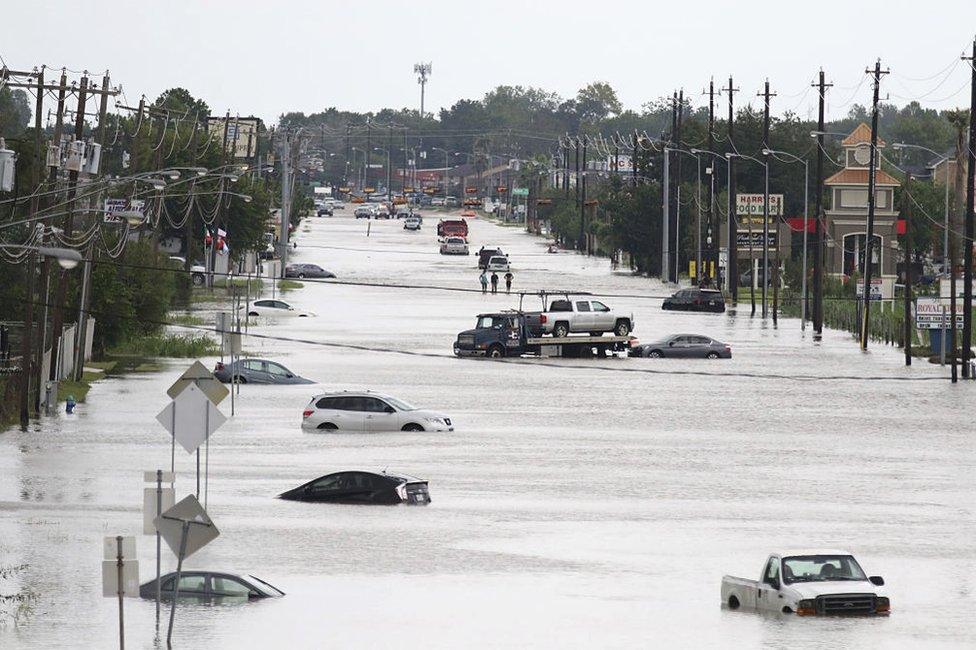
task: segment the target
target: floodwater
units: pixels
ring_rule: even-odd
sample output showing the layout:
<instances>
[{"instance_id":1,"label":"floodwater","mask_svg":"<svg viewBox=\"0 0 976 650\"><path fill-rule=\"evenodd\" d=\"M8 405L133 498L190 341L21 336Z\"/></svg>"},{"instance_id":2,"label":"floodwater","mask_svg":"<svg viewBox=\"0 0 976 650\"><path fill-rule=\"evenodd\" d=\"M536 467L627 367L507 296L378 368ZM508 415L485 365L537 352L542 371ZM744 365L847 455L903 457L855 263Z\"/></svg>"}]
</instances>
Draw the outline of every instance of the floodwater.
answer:
<instances>
[{"instance_id":1,"label":"floodwater","mask_svg":"<svg viewBox=\"0 0 976 650\"><path fill-rule=\"evenodd\" d=\"M475 219L470 227L473 248L498 243L511 254L517 289L557 288L591 291L615 308L635 312L637 335L647 341L668 333L699 332L732 344L731 361L625 359L484 361L454 359L450 350L457 331L472 327L477 312L518 306L515 296L311 283L285 298L318 316L250 326L254 334L319 341L324 345L248 337L243 347L319 382L318 386L242 386L232 419L213 435L209 453L208 508L221 537L187 561L186 566L254 573L288 593L281 599L235 605L180 605L173 645L188 648L462 647L877 648L971 648L976 638L976 562L974 513L973 384L950 385L943 370L919 360L908 370L897 350L878 345L863 355L847 334L829 331L820 343L801 333L798 320L781 319L778 328L749 315L664 314L659 299L611 295L662 296L661 284L612 272L607 261L568 253L548 255L541 239ZM0 565L27 567L0 583L0 593L25 588L37 595L33 611L0 629L2 648L108 648L117 643L117 601L101 597L100 568L103 535L137 535L141 580L154 575L154 537L141 534L142 471L170 467L170 439L153 418L169 401L164 392L189 361L173 361L163 371L110 378L96 384L78 411L0 434ZM884 575L894 610L890 618L812 620L723 610L718 593L723 573L756 578L768 553L791 547L842 547L854 552L868 573ZM416 234L397 221L369 223L346 217L315 219L299 232L293 261L318 263L348 281L478 288L475 258L439 256L432 212ZM320 434L300 430L302 408L317 390L367 387L453 416L454 433ZM397 470L430 479L430 507L365 507L279 502L274 495L325 473L350 468ZM131 599L124 604L128 647L157 647L153 602ZM178 499L194 489L194 458L177 449ZM176 568L164 545L163 571Z\"/></svg>"}]
</instances>

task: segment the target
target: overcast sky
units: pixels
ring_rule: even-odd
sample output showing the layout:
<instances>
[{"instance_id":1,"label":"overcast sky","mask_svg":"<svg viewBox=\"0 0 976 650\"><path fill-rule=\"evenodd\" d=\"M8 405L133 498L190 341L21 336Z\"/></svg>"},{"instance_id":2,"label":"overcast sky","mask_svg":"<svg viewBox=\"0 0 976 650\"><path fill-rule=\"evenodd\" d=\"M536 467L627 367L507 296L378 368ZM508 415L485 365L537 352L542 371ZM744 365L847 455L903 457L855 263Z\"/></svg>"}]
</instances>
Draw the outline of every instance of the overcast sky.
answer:
<instances>
[{"instance_id":1,"label":"overcast sky","mask_svg":"<svg viewBox=\"0 0 976 650\"><path fill-rule=\"evenodd\" d=\"M479 98L499 84L537 86L570 98L584 84L598 79L610 82L628 109L682 87L698 103L711 75L724 86L731 72L741 90L736 101L753 101L766 76L780 96L773 100L774 113L791 109L804 117L812 115L817 95L807 89L821 65L835 86L829 96L829 117L843 116L852 102L870 103L870 85L862 72L879 57L892 74L884 79L881 96L901 105L916 97L925 105L940 107L968 105L968 64L957 60L976 30L976 0L939 0L931 3L867 0L820 0L814 3L703 0L688 2L542 0L511 2L352 0L175 0L4 0L0 54L12 70L43 64L100 73L109 68L113 84L121 83L130 103L144 94L153 99L166 88L180 85L207 102L215 113L254 114L272 122L285 111L314 112L330 106L359 111L419 106L419 89L412 65L423 60L433 62L425 109L435 112L463 98Z\"/></svg>"}]
</instances>

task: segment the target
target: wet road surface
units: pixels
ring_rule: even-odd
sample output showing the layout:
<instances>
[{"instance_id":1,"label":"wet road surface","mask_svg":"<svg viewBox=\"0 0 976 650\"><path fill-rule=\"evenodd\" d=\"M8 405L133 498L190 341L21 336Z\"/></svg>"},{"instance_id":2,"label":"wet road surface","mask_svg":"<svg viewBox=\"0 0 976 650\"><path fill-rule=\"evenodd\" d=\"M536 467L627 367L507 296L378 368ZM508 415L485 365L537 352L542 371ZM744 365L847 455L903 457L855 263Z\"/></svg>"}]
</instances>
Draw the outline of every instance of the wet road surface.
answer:
<instances>
[{"instance_id":1,"label":"wet road surface","mask_svg":"<svg viewBox=\"0 0 976 650\"><path fill-rule=\"evenodd\" d=\"M939 368L920 361L907 370L897 349L876 345L865 356L847 334L829 331L818 344L790 318L773 325L747 314L678 314L660 311L661 284L611 271L607 260L566 253L547 254L543 240L480 220L471 220L472 250L495 243L511 254L516 289L562 288L591 291L614 308L635 312L636 334L644 341L679 332L707 334L732 345L732 361L625 359L487 361L454 359L450 350L457 331L472 327L478 312L518 306L515 296L308 282L283 298L318 315L251 324L252 334L319 341L321 345L248 337L243 347L319 382L316 386L243 386L233 418L211 438L206 499L222 537L187 561L186 566L253 573L288 593L283 599L242 604L179 606L174 645L193 648L401 646L432 647L930 648L971 647L975 636L973 487L975 483L971 384L949 385ZM97 382L75 416L62 415L0 434L0 565L28 565L0 587L28 588L38 595L32 615L0 629L2 648L113 647L117 642L117 607L100 593L101 537L118 534L138 535L141 580L154 577L154 538L141 533L142 471L169 467L169 438L153 418L169 402L164 391L190 362L169 361L163 372L130 374ZM723 573L756 578L768 553L796 546L850 549L868 573L884 575L894 611L890 619L801 620L722 610L718 590ZM431 212L418 233L404 231L400 221L360 222L348 216L305 221L291 261L317 263L347 281L478 288L476 257L439 256ZM301 410L317 391L368 388L450 414L458 429L452 433L316 434L300 430ZM431 507L364 507L286 502L272 497L324 473L351 468L400 471L430 479ZM128 647L155 647L154 604L129 599L126 612ZM194 457L177 450L177 498L194 490ZM175 560L164 551L163 571L175 570Z\"/></svg>"}]
</instances>

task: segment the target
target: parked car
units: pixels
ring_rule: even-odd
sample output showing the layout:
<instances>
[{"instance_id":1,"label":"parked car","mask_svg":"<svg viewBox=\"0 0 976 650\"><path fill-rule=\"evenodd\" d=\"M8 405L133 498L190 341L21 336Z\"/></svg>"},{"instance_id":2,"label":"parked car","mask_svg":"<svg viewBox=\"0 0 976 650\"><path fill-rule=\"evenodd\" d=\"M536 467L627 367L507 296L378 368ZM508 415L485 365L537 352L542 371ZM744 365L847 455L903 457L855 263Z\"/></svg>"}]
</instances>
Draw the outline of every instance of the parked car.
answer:
<instances>
[{"instance_id":1,"label":"parked car","mask_svg":"<svg viewBox=\"0 0 976 650\"><path fill-rule=\"evenodd\" d=\"M421 229L421 221L416 217L411 217L405 218L403 227L404 229L417 231Z\"/></svg>"},{"instance_id":2,"label":"parked car","mask_svg":"<svg viewBox=\"0 0 976 650\"><path fill-rule=\"evenodd\" d=\"M721 313L725 311L725 304L722 292L718 290L710 289L689 288L680 290L664 300L661 308L668 310L692 311Z\"/></svg>"},{"instance_id":3,"label":"parked car","mask_svg":"<svg viewBox=\"0 0 976 650\"><path fill-rule=\"evenodd\" d=\"M432 197L430 203L430 205L435 207L440 206L445 206L447 201L442 197Z\"/></svg>"},{"instance_id":4,"label":"parked car","mask_svg":"<svg viewBox=\"0 0 976 650\"><path fill-rule=\"evenodd\" d=\"M890 614L890 601L881 588L885 583L881 576L867 576L852 554L846 551L828 550L811 551L803 550L771 554L765 564L758 581L724 575L721 584L721 603L731 609L744 608L804 616L842 615L883 616Z\"/></svg>"},{"instance_id":5,"label":"parked car","mask_svg":"<svg viewBox=\"0 0 976 650\"><path fill-rule=\"evenodd\" d=\"M369 206L363 205L359 205L354 211L354 215L356 219L369 219L373 217L374 213L373 208Z\"/></svg>"},{"instance_id":6,"label":"parked car","mask_svg":"<svg viewBox=\"0 0 976 650\"><path fill-rule=\"evenodd\" d=\"M254 600L285 596L284 592L265 581L252 575L228 573L214 571L184 570L180 576L178 597L196 600L220 600L241 599ZM161 597L170 601L173 597L176 575L175 571L160 576ZM156 578L140 586L140 597L148 599L156 599Z\"/></svg>"},{"instance_id":7,"label":"parked car","mask_svg":"<svg viewBox=\"0 0 976 650\"><path fill-rule=\"evenodd\" d=\"M391 396L368 392L349 392L325 393L314 396L304 410L302 427L312 429L362 432L393 431L454 431L451 418L438 412L418 408Z\"/></svg>"},{"instance_id":8,"label":"parked car","mask_svg":"<svg viewBox=\"0 0 976 650\"><path fill-rule=\"evenodd\" d=\"M550 334L558 338L566 337L569 333L584 332L599 335L605 332L612 332L616 336L626 336L633 330L634 322L633 314L626 314L615 311L600 301L585 299L567 299L551 300L546 311L536 313L543 333Z\"/></svg>"},{"instance_id":9,"label":"parked car","mask_svg":"<svg viewBox=\"0 0 976 650\"><path fill-rule=\"evenodd\" d=\"M461 204L457 197L449 196L445 198L444 206L449 207L457 207Z\"/></svg>"},{"instance_id":10,"label":"parked car","mask_svg":"<svg viewBox=\"0 0 976 650\"><path fill-rule=\"evenodd\" d=\"M493 256L489 258L486 268L487 271L498 272L507 272L510 270L510 266L508 257L503 255Z\"/></svg>"},{"instance_id":11,"label":"parked car","mask_svg":"<svg viewBox=\"0 0 976 650\"><path fill-rule=\"evenodd\" d=\"M440 246L440 253L443 255L469 255L469 248L465 239L461 237L447 237Z\"/></svg>"},{"instance_id":12,"label":"parked car","mask_svg":"<svg viewBox=\"0 0 976 650\"><path fill-rule=\"evenodd\" d=\"M197 287L202 286L206 283L206 279L207 273L204 265L197 263L193 263L190 267L190 275L192 284ZM184 268L186 258L177 256L170 256L170 260L176 263L176 264L180 269Z\"/></svg>"},{"instance_id":13,"label":"parked car","mask_svg":"<svg viewBox=\"0 0 976 650\"><path fill-rule=\"evenodd\" d=\"M248 312L248 316L291 316L306 317L315 315L311 312L299 310L284 301L272 299L262 299L251 302Z\"/></svg>"},{"instance_id":14,"label":"parked car","mask_svg":"<svg viewBox=\"0 0 976 650\"><path fill-rule=\"evenodd\" d=\"M413 505L426 505L431 502L427 481L403 474L384 472L379 473L363 471L346 471L325 475L277 496L282 499L312 502L388 505L404 504Z\"/></svg>"},{"instance_id":15,"label":"parked car","mask_svg":"<svg viewBox=\"0 0 976 650\"><path fill-rule=\"evenodd\" d=\"M311 384L315 382L297 375L281 364L263 359L248 358L229 363L218 362L213 373L220 382L227 383L234 382L244 384L250 383L261 384Z\"/></svg>"},{"instance_id":16,"label":"parked car","mask_svg":"<svg viewBox=\"0 0 976 650\"><path fill-rule=\"evenodd\" d=\"M656 358L699 358L716 359L721 358L728 359L732 358L731 346L706 336L691 334L678 334L664 338L659 341L632 346L628 356Z\"/></svg>"},{"instance_id":17,"label":"parked car","mask_svg":"<svg viewBox=\"0 0 976 650\"><path fill-rule=\"evenodd\" d=\"M314 264L290 264L286 266L285 273L285 278L336 278L335 274L325 270Z\"/></svg>"},{"instance_id":18,"label":"parked car","mask_svg":"<svg viewBox=\"0 0 976 650\"><path fill-rule=\"evenodd\" d=\"M498 247L482 247L479 251L479 258L478 265L480 269L486 269L489 261L492 257L499 256L504 256L502 249Z\"/></svg>"}]
</instances>

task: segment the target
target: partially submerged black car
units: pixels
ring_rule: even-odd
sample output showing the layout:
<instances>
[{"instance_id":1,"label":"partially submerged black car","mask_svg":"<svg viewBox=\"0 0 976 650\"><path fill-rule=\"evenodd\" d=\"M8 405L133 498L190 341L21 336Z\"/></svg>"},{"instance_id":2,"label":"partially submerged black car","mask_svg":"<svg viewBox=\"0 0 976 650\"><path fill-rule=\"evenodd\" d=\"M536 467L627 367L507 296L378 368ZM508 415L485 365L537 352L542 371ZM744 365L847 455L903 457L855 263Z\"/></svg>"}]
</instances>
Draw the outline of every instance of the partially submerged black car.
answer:
<instances>
[{"instance_id":1,"label":"partially submerged black car","mask_svg":"<svg viewBox=\"0 0 976 650\"><path fill-rule=\"evenodd\" d=\"M725 311L725 304L723 295L720 290L708 289L689 288L680 290L664 300L662 308L666 310L696 311L721 313Z\"/></svg>"},{"instance_id":2,"label":"partially submerged black car","mask_svg":"<svg viewBox=\"0 0 976 650\"><path fill-rule=\"evenodd\" d=\"M404 503L410 505L428 505L431 500L429 494L427 481L406 475L385 472L379 473L360 471L345 471L322 476L298 487L278 495L278 498L302 501L357 504L392 505Z\"/></svg>"},{"instance_id":3,"label":"partially submerged black car","mask_svg":"<svg viewBox=\"0 0 976 650\"><path fill-rule=\"evenodd\" d=\"M250 600L281 597L285 593L270 584L256 577L249 575L210 571L185 570L180 577L178 598L194 600ZM176 573L172 572L161 576L161 597L168 600L173 598ZM156 580L154 579L140 586L140 596L143 598L156 599Z\"/></svg>"}]
</instances>

